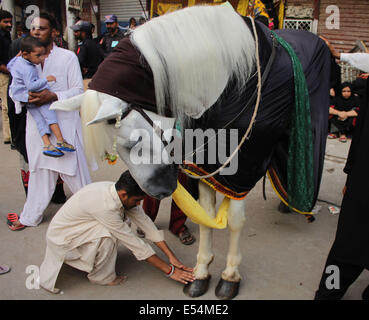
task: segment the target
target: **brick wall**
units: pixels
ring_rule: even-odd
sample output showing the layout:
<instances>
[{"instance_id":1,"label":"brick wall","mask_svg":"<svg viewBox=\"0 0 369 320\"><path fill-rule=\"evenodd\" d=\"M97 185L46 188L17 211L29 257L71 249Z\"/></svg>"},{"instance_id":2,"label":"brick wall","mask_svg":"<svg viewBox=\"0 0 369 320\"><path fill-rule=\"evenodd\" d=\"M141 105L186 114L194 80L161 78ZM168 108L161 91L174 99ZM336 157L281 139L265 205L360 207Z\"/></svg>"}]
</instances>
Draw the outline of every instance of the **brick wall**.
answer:
<instances>
[{"instance_id":1,"label":"brick wall","mask_svg":"<svg viewBox=\"0 0 369 320\"><path fill-rule=\"evenodd\" d=\"M356 40L363 40L368 48L369 46L369 0L321 0L320 7L320 12L318 28L318 34L324 36L329 39L332 44L334 44L336 48L343 52L347 52L352 49L355 45ZM329 15L325 12L328 5L334 5L338 6L340 15L340 28L329 30L326 26L326 20Z\"/></svg>"}]
</instances>

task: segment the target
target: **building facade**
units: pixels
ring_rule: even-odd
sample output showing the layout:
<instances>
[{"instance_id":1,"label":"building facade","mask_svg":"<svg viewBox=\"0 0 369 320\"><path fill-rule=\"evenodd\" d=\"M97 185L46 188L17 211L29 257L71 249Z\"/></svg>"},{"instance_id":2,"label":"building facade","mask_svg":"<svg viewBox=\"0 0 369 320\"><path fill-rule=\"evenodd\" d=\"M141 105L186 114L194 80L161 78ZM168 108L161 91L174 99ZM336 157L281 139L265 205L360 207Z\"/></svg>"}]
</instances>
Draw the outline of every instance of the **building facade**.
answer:
<instances>
[{"instance_id":1,"label":"building facade","mask_svg":"<svg viewBox=\"0 0 369 320\"><path fill-rule=\"evenodd\" d=\"M369 0L287 0L286 4L284 24L284 28L293 28L304 29L326 37L334 44L337 49L343 52L349 52L353 50L357 50L358 42L361 42L361 52L369 43L369 27L367 23L369 15Z\"/></svg>"},{"instance_id":2,"label":"building facade","mask_svg":"<svg viewBox=\"0 0 369 320\"><path fill-rule=\"evenodd\" d=\"M369 0L228 0L240 14L245 15L258 11L257 6L264 5L268 8L273 8L276 20L275 28L300 29L309 31L328 38L340 52L365 51L369 45L369 27L367 23L369 15ZM4 9L10 11L14 16L13 38L17 37L22 31L22 26L36 13L35 9L48 11L55 16L61 27L70 49L75 48L75 42L72 30L68 28L79 18L95 24L95 37L105 31L104 16L112 14L117 15L120 25L126 27L130 18L134 17L138 21L140 17L149 17L154 13L161 14L188 6L207 3L218 4L225 2L225 0L52 0L0 0L0 6Z\"/></svg>"}]
</instances>

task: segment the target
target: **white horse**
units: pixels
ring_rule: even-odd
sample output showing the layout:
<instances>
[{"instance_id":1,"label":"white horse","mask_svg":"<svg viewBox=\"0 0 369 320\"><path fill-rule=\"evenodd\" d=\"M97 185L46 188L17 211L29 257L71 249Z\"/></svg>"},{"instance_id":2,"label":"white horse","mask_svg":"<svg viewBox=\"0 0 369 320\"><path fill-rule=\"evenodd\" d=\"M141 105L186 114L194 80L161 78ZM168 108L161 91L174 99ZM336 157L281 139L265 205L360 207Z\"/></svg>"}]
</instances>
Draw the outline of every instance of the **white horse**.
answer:
<instances>
[{"instance_id":1,"label":"white horse","mask_svg":"<svg viewBox=\"0 0 369 320\"><path fill-rule=\"evenodd\" d=\"M222 128L238 115L240 119L234 120L229 128L237 128L244 135L251 121L253 130L247 141L238 152L239 157L249 152L247 157L239 160L239 174L245 174L244 191L249 191L264 174L273 159L272 155L278 144L285 141L284 133L294 105L293 71L288 55L282 47L273 46L269 31L260 25L255 26L252 21L241 17L231 7L215 6L202 6L183 9L152 20L134 30L129 39L121 41L116 51L103 62L91 83L91 90L87 90L85 94L68 100L55 102L50 108L65 111L81 108L86 153L89 161L99 161L108 152L117 152L127 166L137 182L146 193L159 199L170 196L176 188L178 166L170 161L174 155L165 147L172 137L165 137L166 130L174 128L176 118L184 128L198 125L190 119L211 119L205 125L218 118L221 123L210 128ZM319 144L319 150L309 150L314 156L314 167L308 167L314 174L314 201L318 193L324 149L325 120L328 115L328 71L318 82L310 68L319 53L322 60L318 67L323 73L330 56L322 41L310 34L300 33L296 35L305 38L295 42L295 46L299 52L310 92L313 146ZM239 242L241 232L245 219L245 201L231 199L228 211L228 223L230 238L226 267L216 289L216 295L223 299L231 299L237 295L241 278L239 267L242 258ZM200 225L200 239L195 272L196 280L185 288L185 293L196 298L206 292L210 279L209 266L214 257L212 246L212 229ZM126 68L136 64L122 62L122 73L119 67L119 58L126 59L123 53L133 45L137 53L138 69L131 69L135 72L142 72L152 77L152 89L155 94L156 113L131 107L141 103L132 97L135 89L128 80L133 80L133 72ZM251 97L261 72L256 67L258 58L263 72L269 68L276 81L265 81L258 113L251 108L244 109ZM205 183L199 182L199 202L211 218L215 216L216 192ZM106 70L119 75L111 85L115 89L110 91ZM131 91L119 90L117 83L125 80ZM275 56L277 62L268 67L269 55ZM136 159L144 159L151 160L139 165ZM163 116L168 109L172 115L171 119ZM105 120L117 119L114 126ZM321 96L320 90L327 91L326 96ZM315 50L310 50L309 46L315 46ZM252 114L257 115L255 123ZM223 179L218 173L216 179ZM266 37L258 40L258 35ZM256 50L261 45L259 54Z\"/></svg>"}]
</instances>

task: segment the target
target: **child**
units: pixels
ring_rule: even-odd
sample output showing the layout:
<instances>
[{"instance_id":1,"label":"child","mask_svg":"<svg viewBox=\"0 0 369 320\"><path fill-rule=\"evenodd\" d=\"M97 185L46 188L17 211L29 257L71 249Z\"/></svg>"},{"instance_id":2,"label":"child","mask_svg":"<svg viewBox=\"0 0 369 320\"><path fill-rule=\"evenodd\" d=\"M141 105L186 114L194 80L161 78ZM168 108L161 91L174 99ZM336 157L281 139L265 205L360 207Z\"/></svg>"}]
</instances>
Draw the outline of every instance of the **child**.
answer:
<instances>
[{"instance_id":1,"label":"child","mask_svg":"<svg viewBox=\"0 0 369 320\"><path fill-rule=\"evenodd\" d=\"M64 155L63 151L72 152L76 149L64 140L58 123L55 111L49 110L50 104L46 104L39 107L28 103L28 92L39 92L49 88L48 82L56 81L55 76L49 76L45 79L40 79L37 70L36 65L42 63L44 59L45 47L41 44L37 38L29 36L22 39L20 46L21 56L14 57L9 63L7 67L13 77L12 82L9 88L9 94L16 104L20 102L25 103L28 110L34 119L43 141L44 145L43 155L54 157L60 157ZM57 143L56 147L51 144L49 137L52 130L57 139Z\"/></svg>"}]
</instances>

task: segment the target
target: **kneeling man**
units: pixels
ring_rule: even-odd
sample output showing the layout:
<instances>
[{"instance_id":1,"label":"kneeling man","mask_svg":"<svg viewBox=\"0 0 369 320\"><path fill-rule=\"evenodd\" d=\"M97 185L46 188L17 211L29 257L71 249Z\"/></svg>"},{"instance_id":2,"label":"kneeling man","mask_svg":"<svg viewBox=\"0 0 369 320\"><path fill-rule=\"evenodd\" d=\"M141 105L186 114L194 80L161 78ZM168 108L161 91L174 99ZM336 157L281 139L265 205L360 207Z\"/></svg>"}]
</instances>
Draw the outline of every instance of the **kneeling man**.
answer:
<instances>
[{"instance_id":1,"label":"kneeling man","mask_svg":"<svg viewBox=\"0 0 369 320\"><path fill-rule=\"evenodd\" d=\"M117 241L120 240L135 256L139 260L145 260L165 273L168 277L185 284L194 280L193 270L183 265L169 248L164 240L163 231L159 231L150 218L146 216L139 204L145 195L127 170L121 176L117 182L98 182L87 185L72 196L60 209L51 221L46 235L47 245L45 257L40 269L40 283L43 288L54 293L60 292L55 285L60 269L64 263L88 273L88 279L93 283L103 285L117 285L124 280L126 276L117 276L115 269L117 254ZM146 238L155 243L165 254L169 260L169 264L157 256L151 246L138 237L133 232L125 220L127 217L146 233Z\"/></svg>"}]
</instances>

